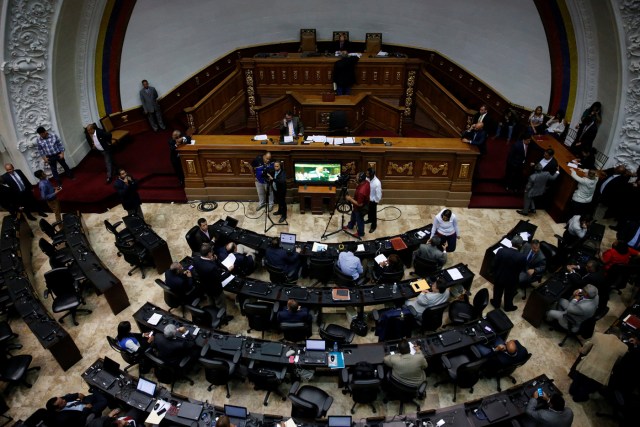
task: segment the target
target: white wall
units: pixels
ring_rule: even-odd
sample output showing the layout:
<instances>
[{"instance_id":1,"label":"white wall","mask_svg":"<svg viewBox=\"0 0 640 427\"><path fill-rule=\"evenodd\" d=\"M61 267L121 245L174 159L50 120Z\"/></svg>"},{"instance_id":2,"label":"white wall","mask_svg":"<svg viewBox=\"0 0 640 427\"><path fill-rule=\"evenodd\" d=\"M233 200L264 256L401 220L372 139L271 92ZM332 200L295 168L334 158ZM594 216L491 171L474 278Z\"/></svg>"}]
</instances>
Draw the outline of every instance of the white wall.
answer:
<instances>
[{"instance_id":1,"label":"white wall","mask_svg":"<svg viewBox=\"0 0 640 427\"><path fill-rule=\"evenodd\" d=\"M139 105L138 92L142 78L148 79L161 96L198 70L235 48L264 43L299 40L299 28L316 28L320 40L330 39L333 30L349 30L351 40L363 40L366 32L383 32L383 42L436 50L460 64L514 103L528 107L548 106L551 84L551 70L546 38L537 10L531 0L277 0L268 1L247 0L138 0L129 23L123 47L121 67L121 95L124 110Z\"/></svg>"}]
</instances>

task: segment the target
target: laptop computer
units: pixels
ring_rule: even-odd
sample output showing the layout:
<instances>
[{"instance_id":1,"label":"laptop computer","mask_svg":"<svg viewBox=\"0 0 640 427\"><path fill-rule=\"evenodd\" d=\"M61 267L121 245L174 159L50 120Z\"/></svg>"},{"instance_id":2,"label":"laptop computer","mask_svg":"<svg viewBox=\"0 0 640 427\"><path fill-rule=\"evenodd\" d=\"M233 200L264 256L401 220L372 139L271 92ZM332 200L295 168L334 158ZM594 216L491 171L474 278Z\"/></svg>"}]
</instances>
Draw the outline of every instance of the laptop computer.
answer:
<instances>
[{"instance_id":1,"label":"laptop computer","mask_svg":"<svg viewBox=\"0 0 640 427\"><path fill-rule=\"evenodd\" d=\"M243 292L246 288L246 291L253 294L262 295L266 295L270 293L271 291L268 284L263 282L252 282L250 283L246 283L243 289Z\"/></svg>"},{"instance_id":2,"label":"laptop computer","mask_svg":"<svg viewBox=\"0 0 640 427\"><path fill-rule=\"evenodd\" d=\"M440 334L439 333L439 337L443 346L446 347L457 343L461 341L462 337L460 332L456 330L450 330L452 331L447 331Z\"/></svg>"},{"instance_id":3,"label":"laptop computer","mask_svg":"<svg viewBox=\"0 0 640 427\"><path fill-rule=\"evenodd\" d=\"M294 299L298 301L303 301L308 299L308 293L307 289L303 288L293 288L289 291L288 295L290 299Z\"/></svg>"},{"instance_id":4,"label":"laptop computer","mask_svg":"<svg viewBox=\"0 0 640 427\"><path fill-rule=\"evenodd\" d=\"M196 404L188 402L182 402L179 410L177 414L178 417L194 420L198 420L199 419L203 409L203 404Z\"/></svg>"},{"instance_id":5,"label":"laptop computer","mask_svg":"<svg viewBox=\"0 0 640 427\"><path fill-rule=\"evenodd\" d=\"M240 337L226 336L224 340L223 340L221 344L221 348L224 350L236 350L240 349L243 343L243 338Z\"/></svg>"},{"instance_id":6,"label":"laptop computer","mask_svg":"<svg viewBox=\"0 0 640 427\"><path fill-rule=\"evenodd\" d=\"M262 344L261 349L261 354L264 355L279 357L282 354L283 346L281 343L271 342L266 342Z\"/></svg>"},{"instance_id":7,"label":"laptop computer","mask_svg":"<svg viewBox=\"0 0 640 427\"><path fill-rule=\"evenodd\" d=\"M351 427L352 425L352 417L350 416L329 416L328 419L328 427Z\"/></svg>"},{"instance_id":8,"label":"laptop computer","mask_svg":"<svg viewBox=\"0 0 640 427\"><path fill-rule=\"evenodd\" d=\"M509 411L506 407L506 404L499 400L495 400L485 405L483 405L482 409L486 416L488 421L492 423L509 415Z\"/></svg>"},{"instance_id":9,"label":"laptop computer","mask_svg":"<svg viewBox=\"0 0 640 427\"><path fill-rule=\"evenodd\" d=\"M157 384L142 377L140 377L136 386L136 390L131 392L129 395L126 403L131 406L140 410L145 411L151 402L153 401L157 386Z\"/></svg>"},{"instance_id":10,"label":"laptop computer","mask_svg":"<svg viewBox=\"0 0 640 427\"><path fill-rule=\"evenodd\" d=\"M296 239L296 235L294 234L286 233L282 232L280 235L280 247L285 250L291 252L295 250Z\"/></svg>"},{"instance_id":11,"label":"laptop computer","mask_svg":"<svg viewBox=\"0 0 640 427\"><path fill-rule=\"evenodd\" d=\"M389 286L386 286L382 287L377 287L373 288L373 298L374 300L378 300L387 299L391 297L393 293L392 288L388 287Z\"/></svg>"},{"instance_id":12,"label":"laptop computer","mask_svg":"<svg viewBox=\"0 0 640 427\"><path fill-rule=\"evenodd\" d=\"M248 414L247 408L238 406L224 404L224 414L229 417L231 423L237 427L245 427Z\"/></svg>"},{"instance_id":13,"label":"laptop computer","mask_svg":"<svg viewBox=\"0 0 640 427\"><path fill-rule=\"evenodd\" d=\"M324 340L308 339L306 341L304 357L303 358L304 363L313 364L326 364L326 344Z\"/></svg>"},{"instance_id":14,"label":"laptop computer","mask_svg":"<svg viewBox=\"0 0 640 427\"><path fill-rule=\"evenodd\" d=\"M93 377L93 381L97 383L101 387L105 390L109 389L116 381L120 373L120 365L116 362L108 357L104 357L103 365L102 366L102 370Z\"/></svg>"}]
</instances>

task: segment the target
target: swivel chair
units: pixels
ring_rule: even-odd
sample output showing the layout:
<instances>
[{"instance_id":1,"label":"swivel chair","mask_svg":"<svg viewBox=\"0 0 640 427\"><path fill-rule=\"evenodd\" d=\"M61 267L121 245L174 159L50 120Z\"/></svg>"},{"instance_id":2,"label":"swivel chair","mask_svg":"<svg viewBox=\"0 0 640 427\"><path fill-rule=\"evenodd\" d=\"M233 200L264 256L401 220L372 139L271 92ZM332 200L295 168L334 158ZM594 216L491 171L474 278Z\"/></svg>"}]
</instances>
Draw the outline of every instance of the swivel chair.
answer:
<instances>
[{"instance_id":1,"label":"swivel chair","mask_svg":"<svg viewBox=\"0 0 640 427\"><path fill-rule=\"evenodd\" d=\"M205 371L205 379L209 382L208 391L212 390L214 386L218 386L225 385L227 393L225 397L230 398L230 393L229 382L236 372L236 368L240 359L241 353L240 349L237 350L232 359L228 359L223 357L211 357L208 354L210 348L208 343L202 349L199 360Z\"/></svg>"},{"instance_id":2,"label":"swivel chair","mask_svg":"<svg viewBox=\"0 0 640 427\"><path fill-rule=\"evenodd\" d=\"M187 311L191 314L191 318L193 323L200 327L210 329L216 329L223 323L222 321L226 314L225 308L219 309L213 305L202 307L186 304L185 307Z\"/></svg>"},{"instance_id":3,"label":"swivel chair","mask_svg":"<svg viewBox=\"0 0 640 427\"><path fill-rule=\"evenodd\" d=\"M118 250L118 256L123 255L126 262L128 262L133 268L127 273L130 277L135 270L139 269L143 279L146 278L144 270L145 267L154 265L153 261L150 257L148 251L141 245L132 240L130 241L120 241L116 240L115 245Z\"/></svg>"},{"instance_id":4,"label":"swivel chair","mask_svg":"<svg viewBox=\"0 0 640 427\"><path fill-rule=\"evenodd\" d=\"M54 245L43 238L40 238L38 244L43 253L45 253L49 259L50 266L53 268L61 267L67 265L75 260L75 259L68 248L56 249Z\"/></svg>"},{"instance_id":5,"label":"swivel chair","mask_svg":"<svg viewBox=\"0 0 640 427\"><path fill-rule=\"evenodd\" d=\"M107 231L114 235L116 241L126 241L135 240L135 238L131 231L126 228L120 231L116 230L124 221L119 221L112 225L108 220L104 220L104 224Z\"/></svg>"},{"instance_id":6,"label":"swivel chair","mask_svg":"<svg viewBox=\"0 0 640 427\"><path fill-rule=\"evenodd\" d=\"M0 353L5 353L11 350L21 349L23 346L20 344L12 344L9 342L17 338L18 338L18 334L14 333L7 321L0 321Z\"/></svg>"},{"instance_id":7,"label":"swivel chair","mask_svg":"<svg viewBox=\"0 0 640 427\"><path fill-rule=\"evenodd\" d=\"M404 272L402 269L401 271L391 272L383 272L378 277L374 272L374 280L379 284L391 284L396 283L402 280L404 276Z\"/></svg>"},{"instance_id":8,"label":"swivel chair","mask_svg":"<svg viewBox=\"0 0 640 427\"><path fill-rule=\"evenodd\" d=\"M9 383L9 388L17 384L21 384L29 388L33 386L26 381L26 376L29 371L40 370L40 366L29 367L33 359L31 355L18 355L14 356L9 356L4 359L0 368L0 380ZM8 393L6 389L4 393Z\"/></svg>"},{"instance_id":9,"label":"swivel chair","mask_svg":"<svg viewBox=\"0 0 640 427\"><path fill-rule=\"evenodd\" d=\"M267 391L262 404L267 407L269 398L272 392L280 396L283 401L286 401L286 396L279 389L279 387L285 379L287 367L282 365L271 365L263 363L264 364L257 365L255 360L252 359L248 367L248 380L254 384L254 390L265 390Z\"/></svg>"},{"instance_id":10,"label":"swivel chair","mask_svg":"<svg viewBox=\"0 0 640 427\"><path fill-rule=\"evenodd\" d=\"M427 381L426 380L416 386L409 384L397 379L391 375L391 371L387 372L386 380L388 389L383 400L384 403L397 400L400 402L398 413L400 416L404 411L404 403L413 403L416 407L416 412L420 412L420 404L415 401L415 398L424 399L427 385Z\"/></svg>"},{"instance_id":11,"label":"swivel chair","mask_svg":"<svg viewBox=\"0 0 640 427\"><path fill-rule=\"evenodd\" d=\"M453 403L457 398L457 390L458 386L465 388L469 388L471 393L473 393L473 387L478 381L480 377L480 372L487 359L486 358L474 359L470 358L467 354L449 355L441 355L442 363L447 372L449 379L444 381L440 381L434 384L434 388L446 382L453 382L454 388Z\"/></svg>"},{"instance_id":12,"label":"swivel chair","mask_svg":"<svg viewBox=\"0 0 640 427\"><path fill-rule=\"evenodd\" d=\"M327 342L329 346L333 346L334 343L343 344L350 344L353 340L356 334L348 328L339 325L333 324L326 325L322 324L319 328L319 334L321 338Z\"/></svg>"},{"instance_id":13,"label":"swivel chair","mask_svg":"<svg viewBox=\"0 0 640 427\"><path fill-rule=\"evenodd\" d=\"M528 362L532 355L529 353L524 360L516 364L507 366L500 366L491 370L486 370L483 372L483 376L488 377L494 377L496 380L497 391L499 392L502 391L500 381L502 380L500 379L505 377L511 380L512 384L516 384L516 379L512 375L516 369L522 366Z\"/></svg>"},{"instance_id":14,"label":"swivel chair","mask_svg":"<svg viewBox=\"0 0 640 427\"><path fill-rule=\"evenodd\" d=\"M347 112L343 110L332 111L329 115L328 136L335 136L339 137L350 136L350 129L348 123Z\"/></svg>"},{"instance_id":15,"label":"swivel chair","mask_svg":"<svg viewBox=\"0 0 640 427\"><path fill-rule=\"evenodd\" d=\"M333 270L334 280L337 286L342 287L351 288L355 288L362 285L366 282L366 278L364 273L360 275L359 279L354 279L349 275L343 273L338 266L336 261L333 266Z\"/></svg>"},{"instance_id":16,"label":"swivel chair","mask_svg":"<svg viewBox=\"0 0 640 427\"><path fill-rule=\"evenodd\" d=\"M200 246L197 241L196 242L195 236L199 229L199 226L195 225L190 229L188 231L185 235L185 238L193 254L199 254L200 250Z\"/></svg>"},{"instance_id":17,"label":"swivel chair","mask_svg":"<svg viewBox=\"0 0 640 427\"><path fill-rule=\"evenodd\" d=\"M431 332L435 331L442 326L443 322L443 314L449 305L450 303L446 302L441 304L435 305L427 308L423 311L421 321L421 330Z\"/></svg>"},{"instance_id":18,"label":"swivel chair","mask_svg":"<svg viewBox=\"0 0 640 427\"><path fill-rule=\"evenodd\" d=\"M177 381L183 379L189 382L193 386L195 382L186 376L187 367L191 361L191 356L185 356L177 366L167 363L154 354L150 350L144 353L147 358L151 363L154 368L155 375L158 381L162 383L171 385L170 391L173 392L174 386Z\"/></svg>"},{"instance_id":19,"label":"swivel chair","mask_svg":"<svg viewBox=\"0 0 640 427\"><path fill-rule=\"evenodd\" d=\"M309 277L317 281L310 286L312 287L316 286L321 283L325 285L331 280L333 272L332 273L333 259L329 258L325 258L309 257Z\"/></svg>"},{"instance_id":20,"label":"swivel chair","mask_svg":"<svg viewBox=\"0 0 640 427\"><path fill-rule=\"evenodd\" d=\"M79 324L76 320L76 313L79 312L89 314L93 311L86 309L80 309L79 306L85 304L81 291L72 275L68 269L64 268L57 268L45 273L44 276L47 288L44 295L45 299L51 294L53 297L52 309L53 313L58 313L67 311L67 313L60 318L58 322L62 323L65 317L71 316L74 325L78 326Z\"/></svg>"},{"instance_id":21,"label":"swivel chair","mask_svg":"<svg viewBox=\"0 0 640 427\"><path fill-rule=\"evenodd\" d=\"M313 420L324 417L327 413L333 402L333 398L322 389L309 385L300 386L300 382L296 381L290 389L288 397L292 404L291 417L295 420L301 419L304 420Z\"/></svg>"},{"instance_id":22,"label":"swivel chair","mask_svg":"<svg viewBox=\"0 0 640 427\"><path fill-rule=\"evenodd\" d=\"M350 413L355 414L355 408L357 404L368 404L374 414L376 409L373 403L376 399L381 386L382 381L384 378L384 369L381 364L376 367L372 367L372 372L365 378L360 378L351 371L346 368L341 369L341 380L345 387L343 394L350 393L354 402Z\"/></svg>"},{"instance_id":23,"label":"swivel chair","mask_svg":"<svg viewBox=\"0 0 640 427\"><path fill-rule=\"evenodd\" d=\"M182 311L182 315L184 318L184 306L188 304L194 305L193 304L195 297L191 297L186 295L180 295L174 292L167 286L165 282L160 279L156 279L155 283L163 289L163 294L165 302L169 308L169 312L175 308L181 307Z\"/></svg>"},{"instance_id":24,"label":"swivel chair","mask_svg":"<svg viewBox=\"0 0 640 427\"><path fill-rule=\"evenodd\" d=\"M248 334L252 330L262 331L262 337L264 337L264 331L274 329L274 324L277 311L277 307L274 303L261 301L252 302L248 300L243 304L243 311L248 320L249 328L247 331Z\"/></svg>"},{"instance_id":25,"label":"swivel chair","mask_svg":"<svg viewBox=\"0 0 640 427\"><path fill-rule=\"evenodd\" d=\"M120 354L123 359L128 365L124 369L125 373L132 367L136 365L140 364L144 357L144 353L140 351L132 353L122 348L114 337L106 336L107 340L111 348Z\"/></svg>"},{"instance_id":26,"label":"swivel chair","mask_svg":"<svg viewBox=\"0 0 640 427\"><path fill-rule=\"evenodd\" d=\"M413 261L414 271L410 273L410 274L425 278L431 275L440 270L440 264L436 261L427 259L416 256Z\"/></svg>"},{"instance_id":27,"label":"swivel chair","mask_svg":"<svg viewBox=\"0 0 640 427\"><path fill-rule=\"evenodd\" d=\"M478 319L482 316L483 311L489 303L489 294L488 289L484 288L477 292L473 300L473 305L463 301L454 301L449 306L449 318L452 324L457 325L466 323Z\"/></svg>"},{"instance_id":28,"label":"swivel chair","mask_svg":"<svg viewBox=\"0 0 640 427\"><path fill-rule=\"evenodd\" d=\"M296 343L304 341L312 335L312 327L311 322L282 322L278 325L280 329L283 333L285 341L290 342Z\"/></svg>"},{"instance_id":29,"label":"swivel chair","mask_svg":"<svg viewBox=\"0 0 640 427\"><path fill-rule=\"evenodd\" d=\"M56 247L62 244L66 244L66 238L64 232L60 231L56 231L55 226L51 224L42 217L39 221L39 226L41 230L45 234L52 240L54 247Z\"/></svg>"},{"instance_id":30,"label":"swivel chair","mask_svg":"<svg viewBox=\"0 0 640 427\"><path fill-rule=\"evenodd\" d=\"M287 275L287 273L282 269L278 267L273 266L265 262L264 265L269 273L270 281L275 284L294 284L297 280Z\"/></svg>"}]
</instances>

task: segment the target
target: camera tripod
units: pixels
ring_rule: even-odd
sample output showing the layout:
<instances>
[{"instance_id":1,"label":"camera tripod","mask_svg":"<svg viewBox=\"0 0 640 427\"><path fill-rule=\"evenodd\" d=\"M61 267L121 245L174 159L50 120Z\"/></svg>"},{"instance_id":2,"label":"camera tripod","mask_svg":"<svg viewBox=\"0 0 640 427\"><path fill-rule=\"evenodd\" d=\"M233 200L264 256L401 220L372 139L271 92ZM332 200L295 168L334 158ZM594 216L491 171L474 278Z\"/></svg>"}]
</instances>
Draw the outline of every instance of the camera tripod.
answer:
<instances>
[{"instance_id":1,"label":"camera tripod","mask_svg":"<svg viewBox=\"0 0 640 427\"><path fill-rule=\"evenodd\" d=\"M346 200L346 196L348 188L346 184L341 188L340 193L332 210L330 214L330 217L325 228L323 235L321 236L321 240L326 240L328 237L343 231L346 234L359 240L361 240L361 238L355 234L351 233L344 229L345 224L344 217L345 213L351 213L352 207ZM338 210L341 214L341 224L339 229L335 231L328 233L327 232L329 226L336 210Z\"/></svg>"},{"instance_id":2,"label":"camera tripod","mask_svg":"<svg viewBox=\"0 0 640 427\"><path fill-rule=\"evenodd\" d=\"M274 222L270 215L269 202L269 197L272 191L274 191L272 187L273 183L273 180L266 180L267 182L266 188L267 188L265 196L265 222L264 231L265 233L273 227L276 226L287 226L289 225L286 219L283 223L278 223ZM274 206L276 202L275 197L275 192L274 195ZM272 225L267 226L269 221Z\"/></svg>"}]
</instances>

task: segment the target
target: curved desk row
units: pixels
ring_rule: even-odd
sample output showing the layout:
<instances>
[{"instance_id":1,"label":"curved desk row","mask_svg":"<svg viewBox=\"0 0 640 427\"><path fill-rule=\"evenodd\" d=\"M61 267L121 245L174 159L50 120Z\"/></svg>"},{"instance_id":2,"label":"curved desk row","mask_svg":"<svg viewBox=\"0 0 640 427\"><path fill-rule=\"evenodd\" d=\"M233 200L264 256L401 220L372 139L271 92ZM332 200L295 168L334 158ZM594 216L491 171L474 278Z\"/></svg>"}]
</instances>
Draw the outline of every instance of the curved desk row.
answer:
<instances>
[{"instance_id":1,"label":"curved desk row","mask_svg":"<svg viewBox=\"0 0 640 427\"><path fill-rule=\"evenodd\" d=\"M11 216L7 216L3 219L0 257L2 268L0 275L0 281L7 287L9 295L13 302L15 310L24 321L43 347L50 351L63 370L67 370L83 357L69 334L50 314L48 310L41 301L31 283L31 242L33 235L27 222Z\"/></svg>"},{"instance_id":2,"label":"curved desk row","mask_svg":"<svg viewBox=\"0 0 640 427\"><path fill-rule=\"evenodd\" d=\"M428 421L432 425L461 426L472 426L481 427L495 425L503 425L507 421L525 416L525 411L530 398L538 388L542 388L545 394L556 394L560 392L550 379L543 374L530 380L498 393L451 407L425 410L417 413L403 416L402 421L394 421L397 416L367 418L352 422L352 427L387 427L413 425L427 425ZM162 421L176 425L206 427L214 426L216 417L224 414L222 406L207 402L203 402L173 393L164 386L158 386L152 399L143 411L155 416L154 408L157 401L161 399L170 403L171 407L167 410ZM105 388L97 379L97 375L102 371L103 359L97 359L82 375L83 380L92 388L100 390L106 395L121 402L126 403L130 394L135 391L139 379L121 370L117 380L109 388ZM260 425L264 427L276 427L279 422L289 418L287 415L268 415L251 412L247 425ZM296 420L298 425L326 427L328 423L324 420ZM180 415L180 406L194 406L195 412L191 419ZM491 408L491 418L486 417Z\"/></svg>"}]
</instances>

